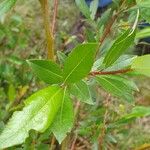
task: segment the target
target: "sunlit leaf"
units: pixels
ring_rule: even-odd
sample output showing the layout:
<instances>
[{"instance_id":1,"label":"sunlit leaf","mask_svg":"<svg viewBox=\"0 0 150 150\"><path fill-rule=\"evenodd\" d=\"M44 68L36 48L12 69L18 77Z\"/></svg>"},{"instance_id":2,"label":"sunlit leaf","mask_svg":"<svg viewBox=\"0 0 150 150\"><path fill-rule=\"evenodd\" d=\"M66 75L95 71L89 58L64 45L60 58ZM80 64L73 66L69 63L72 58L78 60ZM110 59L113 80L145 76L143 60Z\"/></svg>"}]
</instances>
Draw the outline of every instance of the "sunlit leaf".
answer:
<instances>
[{"instance_id":1,"label":"sunlit leaf","mask_svg":"<svg viewBox=\"0 0 150 150\"><path fill-rule=\"evenodd\" d=\"M145 56L140 56L135 59L134 60L131 67L133 69L141 74L145 75L150 77L150 55L143 55Z\"/></svg>"},{"instance_id":2,"label":"sunlit leaf","mask_svg":"<svg viewBox=\"0 0 150 150\"><path fill-rule=\"evenodd\" d=\"M63 90L60 88L56 86L51 86L37 92L28 98L25 102L26 105L22 111L15 112L3 131L0 136L0 149L4 149L5 148L23 143L28 136L30 136L28 132L32 129L37 130L35 131L43 132L51 125L53 120L57 113L61 105L63 97Z\"/></svg>"}]
</instances>

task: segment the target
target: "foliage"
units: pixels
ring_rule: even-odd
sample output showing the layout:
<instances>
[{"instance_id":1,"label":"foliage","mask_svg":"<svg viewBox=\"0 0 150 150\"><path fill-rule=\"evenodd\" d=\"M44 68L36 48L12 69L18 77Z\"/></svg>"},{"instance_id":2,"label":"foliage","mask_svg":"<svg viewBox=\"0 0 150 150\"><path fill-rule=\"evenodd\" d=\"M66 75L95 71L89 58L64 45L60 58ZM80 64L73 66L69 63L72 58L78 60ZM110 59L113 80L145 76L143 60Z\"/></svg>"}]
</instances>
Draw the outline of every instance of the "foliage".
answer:
<instances>
[{"instance_id":1,"label":"foliage","mask_svg":"<svg viewBox=\"0 0 150 150\"><path fill-rule=\"evenodd\" d=\"M139 91L135 83L129 80L130 77L136 75L143 75L150 76L150 55L140 56L133 56L129 54L123 55L133 45L136 38L147 37L147 33L150 30L145 30L139 37L138 30L138 24L143 18L147 21L150 21L149 11L150 1L148 0L143 1L138 0L132 4L130 0L123 4L121 1L115 1L112 5L111 9L109 9L103 14L101 18L96 18L96 11L98 7L98 1L94 0L91 4L90 9L84 1L76 0L76 3L86 19L87 26L85 42L77 45L68 56L60 52L57 53L58 61L55 62L51 60L39 59L28 59L27 63L16 57L9 58L9 61L14 62L19 65L26 67L28 63L37 77L50 86L37 91L24 101L24 105L18 105L12 110L18 109L13 114L11 118L0 134L0 149L3 149L30 141L31 133L34 129L33 138L35 136L40 142L48 137L52 132L57 139L60 145L74 126L74 117L76 117L76 111L74 115L73 102L74 98L82 102L94 106L88 106L90 111L88 112L90 116L77 131L78 134L83 135L90 135L94 132L92 141L98 145L96 142L101 134L100 140L104 138L104 148L106 143L117 143L116 137L112 135L113 131L121 132L121 127L130 123L140 117L145 117L150 115L150 107L138 106L134 106L134 98L133 93ZM108 36L116 20L116 25L119 25L119 20L117 23L117 18L124 16L126 11L132 16L128 16L128 22L132 22L132 27L125 29L117 29L113 36ZM120 106L120 103L126 103L132 109L126 114L124 109L122 114L111 110L109 99L110 94L114 97L116 104ZM10 103L8 110L14 105L14 99L22 99L22 96L27 89L27 86L23 87L19 98L16 98L16 88L11 80L8 89L8 96ZM0 3L0 16L2 16L14 6L16 1L6 0ZM109 93L108 97L100 98L99 95L94 91L99 91L100 87ZM29 83L32 78L32 74L29 73L27 77L26 77ZM1 68L7 69L7 65L3 64ZM101 104L99 109L99 103L106 102L106 106ZM0 72L2 77L4 78L3 69ZM108 113L109 114L108 121L108 125L106 119ZM37 136L39 132L42 133L40 137ZM113 42L109 42L109 39L113 39ZM14 66L12 68L15 73ZM110 104L114 107L113 103Z\"/></svg>"}]
</instances>

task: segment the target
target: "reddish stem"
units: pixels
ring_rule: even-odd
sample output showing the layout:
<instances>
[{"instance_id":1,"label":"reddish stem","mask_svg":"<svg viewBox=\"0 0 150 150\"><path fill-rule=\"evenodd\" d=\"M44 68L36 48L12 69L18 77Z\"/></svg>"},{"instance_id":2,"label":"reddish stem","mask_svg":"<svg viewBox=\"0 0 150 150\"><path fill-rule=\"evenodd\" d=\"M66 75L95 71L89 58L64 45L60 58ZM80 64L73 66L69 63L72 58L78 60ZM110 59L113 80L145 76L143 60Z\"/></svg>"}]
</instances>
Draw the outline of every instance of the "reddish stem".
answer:
<instances>
[{"instance_id":1,"label":"reddish stem","mask_svg":"<svg viewBox=\"0 0 150 150\"><path fill-rule=\"evenodd\" d=\"M105 72L101 71L94 71L89 73L89 75L93 76L102 75L110 75L117 74L121 74L133 71L133 69L129 69L131 68L122 70L113 71L109 71Z\"/></svg>"}]
</instances>

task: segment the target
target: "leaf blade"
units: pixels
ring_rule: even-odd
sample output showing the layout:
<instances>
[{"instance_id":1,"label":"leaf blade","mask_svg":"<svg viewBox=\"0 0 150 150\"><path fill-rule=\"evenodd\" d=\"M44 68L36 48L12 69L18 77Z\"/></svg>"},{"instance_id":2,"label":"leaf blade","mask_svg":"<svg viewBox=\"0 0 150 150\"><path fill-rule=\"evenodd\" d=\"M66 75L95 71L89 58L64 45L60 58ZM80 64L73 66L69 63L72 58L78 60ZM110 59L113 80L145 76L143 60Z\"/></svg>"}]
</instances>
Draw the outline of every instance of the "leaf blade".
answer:
<instances>
[{"instance_id":1,"label":"leaf blade","mask_svg":"<svg viewBox=\"0 0 150 150\"><path fill-rule=\"evenodd\" d=\"M53 84L62 82L62 72L59 66L55 63L49 60L29 60L28 62L31 67L33 71L38 77L40 79L49 84Z\"/></svg>"},{"instance_id":2,"label":"leaf blade","mask_svg":"<svg viewBox=\"0 0 150 150\"><path fill-rule=\"evenodd\" d=\"M6 127L3 131L0 136L0 149L6 148L11 146L16 145L23 143L28 136L28 132L32 129L36 130L40 132L44 132L52 122L61 104L62 98L62 89L57 86L51 86L53 87L48 87L44 89L39 91L31 96L25 101L26 107L21 111L15 112L12 117L8 123Z\"/></svg>"},{"instance_id":3,"label":"leaf blade","mask_svg":"<svg viewBox=\"0 0 150 150\"><path fill-rule=\"evenodd\" d=\"M61 107L51 127L51 130L60 144L61 144L61 143L67 135L68 132L70 132L73 126L74 121L73 104L65 88L64 93L64 94L62 102Z\"/></svg>"},{"instance_id":4,"label":"leaf blade","mask_svg":"<svg viewBox=\"0 0 150 150\"><path fill-rule=\"evenodd\" d=\"M140 56L134 59L134 60L131 66L132 69L140 73L141 74L145 75L149 77L150 77L150 55L143 55L145 56Z\"/></svg>"},{"instance_id":5,"label":"leaf blade","mask_svg":"<svg viewBox=\"0 0 150 150\"><path fill-rule=\"evenodd\" d=\"M90 43L91 44L82 44L76 47L69 56L66 60L64 66L64 72L63 76L64 78L64 82L71 83L77 82L78 81L85 77L90 71L94 62L95 53L96 53L97 44L93 43L94 44Z\"/></svg>"}]
</instances>

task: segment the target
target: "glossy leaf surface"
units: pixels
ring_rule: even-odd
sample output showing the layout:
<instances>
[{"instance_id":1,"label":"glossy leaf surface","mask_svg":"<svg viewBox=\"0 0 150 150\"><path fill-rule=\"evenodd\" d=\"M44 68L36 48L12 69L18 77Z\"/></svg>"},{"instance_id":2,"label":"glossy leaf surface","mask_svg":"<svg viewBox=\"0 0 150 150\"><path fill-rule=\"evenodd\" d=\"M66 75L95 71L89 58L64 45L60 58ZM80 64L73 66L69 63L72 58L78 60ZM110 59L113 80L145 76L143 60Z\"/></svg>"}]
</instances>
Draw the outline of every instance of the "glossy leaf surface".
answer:
<instances>
[{"instance_id":1,"label":"glossy leaf surface","mask_svg":"<svg viewBox=\"0 0 150 150\"><path fill-rule=\"evenodd\" d=\"M0 149L6 148L15 145L22 144L29 135L28 132L32 129L37 130L35 131L43 132L50 126L60 107L62 102L63 97L63 93L62 89L56 86L51 86L53 87L48 87L44 89L37 92L28 98L25 102L26 105L22 111L15 112L3 131L0 136Z\"/></svg>"}]
</instances>

